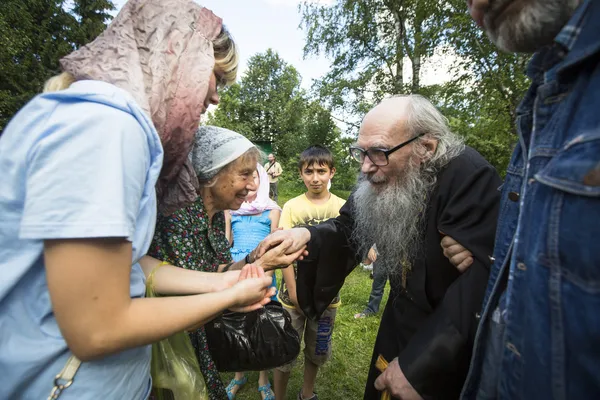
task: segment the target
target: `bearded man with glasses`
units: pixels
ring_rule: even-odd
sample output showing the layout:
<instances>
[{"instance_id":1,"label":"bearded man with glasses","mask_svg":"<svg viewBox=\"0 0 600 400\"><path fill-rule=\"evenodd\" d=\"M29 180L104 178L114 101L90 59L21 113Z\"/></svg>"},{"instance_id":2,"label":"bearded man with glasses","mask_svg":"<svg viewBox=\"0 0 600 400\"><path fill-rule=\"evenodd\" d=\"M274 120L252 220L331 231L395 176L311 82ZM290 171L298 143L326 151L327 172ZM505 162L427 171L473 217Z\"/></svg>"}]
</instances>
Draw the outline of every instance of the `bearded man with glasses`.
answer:
<instances>
[{"instance_id":1,"label":"bearded man with glasses","mask_svg":"<svg viewBox=\"0 0 600 400\"><path fill-rule=\"evenodd\" d=\"M382 390L387 390L395 397L407 400L420 398L457 399L467 373L478 316L486 286L498 212L500 179L494 168L478 153L450 131L445 117L423 96L411 95L386 99L367 114L362 122L357 143L349 150L352 157L362 165L358 184L338 217L316 226L275 232L263 242L259 252L285 240L290 243L289 252L307 245L308 255L298 263L297 294L300 306L308 317L317 319L340 289L346 277L375 243L378 253L378 264L390 277L391 292L381 320L364 395L364 399L379 399ZM444 254L439 242L446 235L461 244L470 257L465 271L456 267ZM381 375L374 364L380 355L390 363Z\"/></svg>"}]
</instances>

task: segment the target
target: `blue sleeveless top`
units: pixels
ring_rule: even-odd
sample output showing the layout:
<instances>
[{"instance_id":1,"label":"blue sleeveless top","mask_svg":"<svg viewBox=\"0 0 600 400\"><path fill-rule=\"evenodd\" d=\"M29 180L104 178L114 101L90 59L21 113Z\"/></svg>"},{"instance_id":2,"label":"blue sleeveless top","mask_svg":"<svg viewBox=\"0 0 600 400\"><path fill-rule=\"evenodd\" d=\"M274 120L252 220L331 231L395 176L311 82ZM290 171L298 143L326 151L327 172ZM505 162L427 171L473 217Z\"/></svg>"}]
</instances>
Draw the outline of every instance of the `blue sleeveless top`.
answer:
<instances>
[{"instance_id":1,"label":"blue sleeveless top","mask_svg":"<svg viewBox=\"0 0 600 400\"><path fill-rule=\"evenodd\" d=\"M233 261L238 261L244 259L264 238L270 234L271 230L271 221L269 218L270 209L258 215L245 216L231 215L231 226L233 238L233 245L231 249L231 253ZM272 286L276 287L276 277L274 272ZM277 300L276 295L271 298Z\"/></svg>"}]
</instances>

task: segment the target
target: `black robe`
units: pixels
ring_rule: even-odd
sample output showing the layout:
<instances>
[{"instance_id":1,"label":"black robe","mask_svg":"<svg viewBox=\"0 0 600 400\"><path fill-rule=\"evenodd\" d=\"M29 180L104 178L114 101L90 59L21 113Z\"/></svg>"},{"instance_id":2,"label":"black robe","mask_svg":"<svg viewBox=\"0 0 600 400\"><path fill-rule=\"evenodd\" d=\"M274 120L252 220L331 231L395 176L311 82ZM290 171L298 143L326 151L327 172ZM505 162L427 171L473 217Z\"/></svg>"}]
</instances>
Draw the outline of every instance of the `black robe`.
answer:
<instances>
[{"instance_id":1,"label":"black robe","mask_svg":"<svg viewBox=\"0 0 600 400\"><path fill-rule=\"evenodd\" d=\"M375 361L380 353L388 362L397 356L403 372L414 388L426 399L457 399L467 373L480 310L487 283L499 206L501 180L493 167L477 151L467 147L463 153L451 161L440 171L436 185L431 194L424 220L423 244L412 262L412 269L407 278L405 289L401 284L399 275L390 279L391 291L381 320L364 395L365 399L380 399L380 393L374 389L374 382L379 374L375 368ZM297 293L300 306L309 318L317 318L326 308L341 288L346 277L360 261L357 248L350 238L354 227L352 194L338 217L316 226L310 227L311 239L308 247L309 256L298 264ZM452 237L473 253L475 262L461 275L443 254L440 242L442 237L440 231Z\"/></svg>"}]
</instances>

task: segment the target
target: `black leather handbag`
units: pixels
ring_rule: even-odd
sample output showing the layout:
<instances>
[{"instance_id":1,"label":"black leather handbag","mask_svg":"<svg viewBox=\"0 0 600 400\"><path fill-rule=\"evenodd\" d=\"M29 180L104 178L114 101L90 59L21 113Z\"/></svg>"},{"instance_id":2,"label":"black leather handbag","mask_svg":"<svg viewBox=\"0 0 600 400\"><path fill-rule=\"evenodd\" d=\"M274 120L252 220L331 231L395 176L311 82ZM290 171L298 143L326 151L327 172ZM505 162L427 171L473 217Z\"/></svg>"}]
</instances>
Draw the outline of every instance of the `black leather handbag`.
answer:
<instances>
[{"instance_id":1,"label":"black leather handbag","mask_svg":"<svg viewBox=\"0 0 600 400\"><path fill-rule=\"evenodd\" d=\"M224 372L261 371L274 368L285 364L296 358L300 350L300 342L298 334L292 325L291 317L279 302L272 301L260 309L247 313L242 313L227 311L217 318L205 325L205 328L209 350L218 370Z\"/></svg>"}]
</instances>

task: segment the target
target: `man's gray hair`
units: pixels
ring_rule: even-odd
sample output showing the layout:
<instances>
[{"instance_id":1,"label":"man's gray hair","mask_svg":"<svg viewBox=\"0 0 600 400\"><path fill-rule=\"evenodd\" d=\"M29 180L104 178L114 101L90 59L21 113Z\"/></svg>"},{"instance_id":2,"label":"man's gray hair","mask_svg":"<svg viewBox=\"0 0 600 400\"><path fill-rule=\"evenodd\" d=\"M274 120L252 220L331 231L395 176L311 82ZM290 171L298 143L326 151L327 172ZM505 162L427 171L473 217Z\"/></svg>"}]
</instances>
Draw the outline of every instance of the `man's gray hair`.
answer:
<instances>
[{"instance_id":1,"label":"man's gray hair","mask_svg":"<svg viewBox=\"0 0 600 400\"><path fill-rule=\"evenodd\" d=\"M459 155L463 152L465 147L463 139L451 131L448 124L448 120L426 97L416 94L398 95L392 97L396 98L398 97L408 99L407 114L408 137L412 138L420 134L424 135L421 139L417 140L417 144L421 142L422 138L428 138L437 140L438 144L435 152L431 158L424 163L424 167L438 169L444 166L451 160ZM422 154L424 148L418 145L413 147L416 154Z\"/></svg>"}]
</instances>

